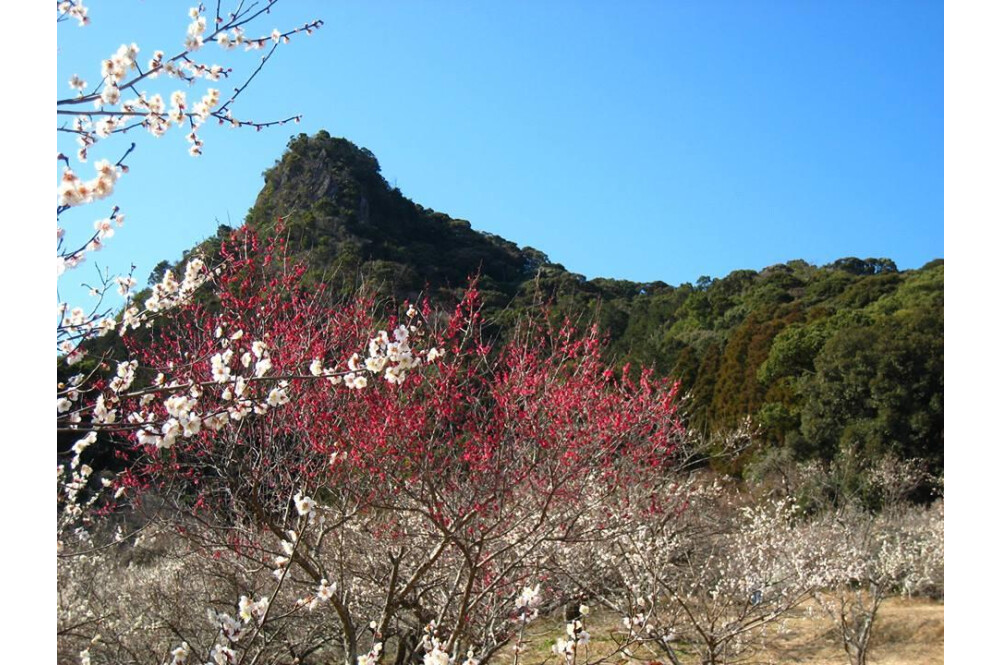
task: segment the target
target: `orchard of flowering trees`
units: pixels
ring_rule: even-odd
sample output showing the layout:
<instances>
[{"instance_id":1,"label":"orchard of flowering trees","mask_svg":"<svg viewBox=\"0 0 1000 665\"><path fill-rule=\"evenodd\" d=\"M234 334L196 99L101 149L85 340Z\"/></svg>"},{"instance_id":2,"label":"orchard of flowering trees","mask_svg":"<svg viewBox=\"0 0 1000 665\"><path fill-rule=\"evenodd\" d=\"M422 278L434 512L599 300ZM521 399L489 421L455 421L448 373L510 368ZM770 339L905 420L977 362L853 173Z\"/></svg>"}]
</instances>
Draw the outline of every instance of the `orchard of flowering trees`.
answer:
<instances>
[{"instance_id":1,"label":"orchard of flowering trees","mask_svg":"<svg viewBox=\"0 0 1000 665\"><path fill-rule=\"evenodd\" d=\"M595 329L526 316L502 344L488 335L475 278L451 312L430 301L395 303L360 291L347 299L315 284L288 249L281 219L267 238L246 227L232 232L213 256L188 255L179 270L166 270L140 302L130 275L107 280L97 297L118 291L122 307L60 305L56 430L66 443L58 464L58 650L60 663L305 663L465 665L527 659L531 623L564 609L567 624L548 656L574 664L610 658L726 664L750 655L771 626L804 602L815 602L837 622L850 662L865 663L875 614L887 594L943 593L943 517L940 507L907 506L896 491L919 471L903 464L884 473L887 510L875 515L847 501L805 504L801 493L823 483L824 469L796 469L799 494L749 490L733 481L696 471L705 450L685 431L679 385L643 369L621 372L602 358L603 338ZM89 85L83 70L69 82L74 94L57 102L58 130L76 135L81 162L122 136L183 130L196 157L207 121L262 129L294 118L250 120L237 115L233 105L277 46L322 27L318 19L293 29L253 32L277 0L193 9L182 53L140 56L135 43L113 50ZM109 203L139 138L116 157L97 161L88 180L65 154L57 196L57 271L64 275L115 235L125 214ZM200 98L182 90L147 92L154 79L187 84L238 76L200 56L212 48L266 50L228 98L209 86ZM618 616L611 652L589 652L593 615ZM80 1L57 2L57 20L84 29L90 13ZM77 208L110 205L110 215L82 233L73 228Z\"/></svg>"}]
</instances>

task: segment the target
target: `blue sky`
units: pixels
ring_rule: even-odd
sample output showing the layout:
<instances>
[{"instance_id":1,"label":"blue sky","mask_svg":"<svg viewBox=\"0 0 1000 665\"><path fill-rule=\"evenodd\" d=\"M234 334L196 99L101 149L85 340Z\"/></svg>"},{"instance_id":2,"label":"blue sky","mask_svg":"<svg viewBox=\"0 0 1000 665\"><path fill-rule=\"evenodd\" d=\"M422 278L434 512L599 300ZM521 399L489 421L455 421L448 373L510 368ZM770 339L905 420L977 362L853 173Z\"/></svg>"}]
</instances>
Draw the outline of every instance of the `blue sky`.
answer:
<instances>
[{"instance_id":1,"label":"blue sky","mask_svg":"<svg viewBox=\"0 0 1000 665\"><path fill-rule=\"evenodd\" d=\"M542 250L573 272L675 284L798 258L821 264L847 255L889 257L909 269L943 255L943 11L939 2L545 2L467 3L283 2L255 26L260 35L322 17L324 29L281 47L236 108L237 114L265 121L301 112L303 123L257 132L213 127L204 133L205 155L194 160L176 129L160 139L135 133L138 146L114 200L127 213L127 223L97 256L97 264L122 273L134 262L141 283L158 260L175 258L222 223L239 224L262 185L261 173L278 159L291 135L323 129L373 150L387 180L422 205L469 220L475 227ZM103 4L93 1L90 26L58 25L57 96L70 94L66 82L74 72L95 83L100 61L126 42L138 42L144 63L156 49L178 52L188 21L186 3L140 1ZM205 62L233 63L237 76L252 71L261 52L226 54L213 45L197 53ZM65 214L62 226L83 235L108 207L98 204ZM93 278L93 261L59 279L60 296L75 305L77 283ZM91 153L117 159L127 142L108 142ZM166 95L176 87L172 81L147 86Z\"/></svg>"}]
</instances>

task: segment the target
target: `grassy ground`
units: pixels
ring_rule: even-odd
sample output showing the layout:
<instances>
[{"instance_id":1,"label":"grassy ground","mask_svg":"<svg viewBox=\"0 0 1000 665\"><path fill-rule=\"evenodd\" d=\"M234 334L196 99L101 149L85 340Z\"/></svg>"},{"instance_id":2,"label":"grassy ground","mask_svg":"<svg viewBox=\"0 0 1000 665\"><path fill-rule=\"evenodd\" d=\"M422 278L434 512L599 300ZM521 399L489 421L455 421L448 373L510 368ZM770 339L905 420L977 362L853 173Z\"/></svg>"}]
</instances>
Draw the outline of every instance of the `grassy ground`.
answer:
<instances>
[{"instance_id":1,"label":"grassy ground","mask_svg":"<svg viewBox=\"0 0 1000 665\"><path fill-rule=\"evenodd\" d=\"M869 661L873 665L944 665L944 603L923 599L892 598L885 602L877 617ZM788 615L782 631L775 630L766 641L766 647L750 657L749 663L828 665L846 665L848 661L832 622L816 608L807 603ZM520 661L525 665L536 665L548 661L549 665L558 664L550 649L559 637L564 637L565 622L551 618L542 618L529 627L527 648ZM581 663L586 657L593 661L615 651L613 635L623 629L618 618L596 612L587 623L593 641L580 654ZM657 660L657 654L648 651L635 654L639 660ZM619 654L609 661L613 663L624 660ZM509 663L512 659L509 648L505 660ZM697 663L693 655L684 662Z\"/></svg>"}]
</instances>

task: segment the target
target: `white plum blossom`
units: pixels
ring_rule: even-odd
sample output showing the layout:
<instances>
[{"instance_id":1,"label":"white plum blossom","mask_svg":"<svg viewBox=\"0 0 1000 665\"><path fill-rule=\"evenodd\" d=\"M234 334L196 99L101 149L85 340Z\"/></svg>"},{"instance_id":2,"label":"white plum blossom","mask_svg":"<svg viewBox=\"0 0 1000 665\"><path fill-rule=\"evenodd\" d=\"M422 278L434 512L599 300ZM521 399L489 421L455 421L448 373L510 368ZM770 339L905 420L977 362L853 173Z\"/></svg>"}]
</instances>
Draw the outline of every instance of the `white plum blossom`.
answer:
<instances>
[{"instance_id":1,"label":"white plum blossom","mask_svg":"<svg viewBox=\"0 0 1000 665\"><path fill-rule=\"evenodd\" d=\"M120 276L115 278L115 280L119 294L124 297L128 297L132 289L136 284L136 280L130 276L122 277Z\"/></svg>"},{"instance_id":2,"label":"white plum blossom","mask_svg":"<svg viewBox=\"0 0 1000 665\"><path fill-rule=\"evenodd\" d=\"M389 367L385 372L385 379L391 384L402 384L406 376L406 372L396 367Z\"/></svg>"},{"instance_id":3,"label":"white plum blossom","mask_svg":"<svg viewBox=\"0 0 1000 665\"><path fill-rule=\"evenodd\" d=\"M253 618L261 618L265 613L269 605L269 601L266 596L257 601L253 601L244 594L240 599L238 607L240 619L245 623L250 623Z\"/></svg>"},{"instance_id":4,"label":"white plum blossom","mask_svg":"<svg viewBox=\"0 0 1000 665\"><path fill-rule=\"evenodd\" d=\"M229 382L231 377L231 370L227 365L222 353L215 353L211 359L212 380L221 384Z\"/></svg>"},{"instance_id":5,"label":"white plum blossom","mask_svg":"<svg viewBox=\"0 0 1000 665\"><path fill-rule=\"evenodd\" d=\"M137 307L133 306L127 308L122 314L122 325L119 332L124 332L128 329L135 329L141 326L143 320Z\"/></svg>"},{"instance_id":6,"label":"white plum blossom","mask_svg":"<svg viewBox=\"0 0 1000 665\"><path fill-rule=\"evenodd\" d=\"M135 359L127 362L119 362L117 366L115 378L110 382L109 387L113 392L118 393L128 389L133 383L138 363Z\"/></svg>"},{"instance_id":7,"label":"white plum blossom","mask_svg":"<svg viewBox=\"0 0 1000 665\"><path fill-rule=\"evenodd\" d=\"M266 373L272 369L272 362L269 357L262 357L255 365L255 376L259 378L264 376Z\"/></svg>"},{"instance_id":8,"label":"white plum blossom","mask_svg":"<svg viewBox=\"0 0 1000 665\"><path fill-rule=\"evenodd\" d=\"M211 655L212 659L216 665L235 665L238 661L236 653L232 648L221 645L216 645L212 648Z\"/></svg>"},{"instance_id":9,"label":"white plum blossom","mask_svg":"<svg viewBox=\"0 0 1000 665\"><path fill-rule=\"evenodd\" d=\"M109 82L104 88L100 96L100 102L99 107L101 104L114 105L118 103L121 97L120 90L115 83Z\"/></svg>"},{"instance_id":10,"label":"white plum blossom","mask_svg":"<svg viewBox=\"0 0 1000 665\"><path fill-rule=\"evenodd\" d=\"M184 48L189 51L199 50L204 43L204 36L207 26L207 22L206 17L200 14L199 8L193 8L190 13L191 18L193 19L192 23L188 25L187 34L184 43Z\"/></svg>"},{"instance_id":11,"label":"white plum blossom","mask_svg":"<svg viewBox=\"0 0 1000 665\"><path fill-rule=\"evenodd\" d=\"M336 584L332 585L323 577L314 594L298 601L298 605L304 605L309 611L313 611L322 603L329 602L335 592Z\"/></svg>"},{"instance_id":12,"label":"white plum blossom","mask_svg":"<svg viewBox=\"0 0 1000 665\"><path fill-rule=\"evenodd\" d=\"M107 116L96 123L95 128L96 135L101 138L106 138L112 134L117 128L122 121L114 116Z\"/></svg>"},{"instance_id":13,"label":"white plum blossom","mask_svg":"<svg viewBox=\"0 0 1000 665\"><path fill-rule=\"evenodd\" d=\"M557 655L563 655L568 661L572 659L574 648L573 641L564 639L560 637L552 647L552 652Z\"/></svg>"},{"instance_id":14,"label":"white plum blossom","mask_svg":"<svg viewBox=\"0 0 1000 665\"><path fill-rule=\"evenodd\" d=\"M288 386L288 381L281 381L278 386L270 390L267 399L268 406L274 407L281 406L288 403L290 400L287 390Z\"/></svg>"},{"instance_id":15,"label":"white plum blossom","mask_svg":"<svg viewBox=\"0 0 1000 665\"><path fill-rule=\"evenodd\" d=\"M294 501L297 511L300 516L309 516L311 518L315 510L316 502L311 498L307 496L300 490L294 497Z\"/></svg>"},{"instance_id":16,"label":"white plum blossom","mask_svg":"<svg viewBox=\"0 0 1000 665\"><path fill-rule=\"evenodd\" d=\"M79 26L82 27L90 23L89 17L87 16L88 10L80 0L65 0L58 3L57 8L60 14L74 18L78 21Z\"/></svg>"},{"instance_id":17,"label":"white plum blossom","mask_svg":"<svg viewBox=\"0 0 1000 665\"><path fill-rule=\"evenodd\" d=\"M540 585L537 584L533 587L524 587L515 601L515 607L519 609L537 607L541 602Z\"/></svg>"},{"instance_id":18,"label":"white plum blossom","mask_svg":"<svg viewBox=\"0 0 1000 665\"><path fill-rule=\"evenodd\" d=\"M108 218L100 219L94 222L94 228L100 238L104 239L112 237L114 234L114 228L112 225L112 221L109 217Z\"/></svg>"},{"instance_id":19,"label":"white plum blossom","mask_svg":"<svg viewBox=\"0 0 1000 665\"><path fill-rule=\"evenodd\" d=\"M349 372L344 378L344 385L351 389L363 389L367 387L368 383L367 378L363 376L359 376Z\"/></svg>"},{"instance_id":20,"label":"white plum blossom","mask_svg":"<svg viewBox=\"0 0 1000 665\"><path fill-rule=\"evenodd\" d=\"M333 595L337 585L330 585L324 577L317 589L316 596L322 601L328 601Z\"/></svg>"},{"instance_id":21,"label":"white plum blossom","mask_svg":"<svg viewBox=\"0 0 1000 665\"><path fill-rule=\"evenodd\" d=\"M162 436L155 443L158 448L169 448L173 446L182 432L182 427L176 418L170 418L161 426Z\"/></svg>"},{"instance_id":22,"label":"white plum blossom","mask_svg":"<svg viewBox=\"0 0 1000 665\"><path fill-rule=\"evenodd\" d=\"M147 311L153 313L161 312L179 305L187 301L193 294L207 279L204 261L196 256L187 262L182 283L177 281L172 270L166 270L160 282L153 287L153 295L144 303Z\"/></svg>"},{"instance_id":23,"label":"white plum blossom","mask_svg":"<svg viewBox=\"0 0 1000 665\"><path fill-rule=\"evenodd\" d=\"M379 660L382 649L382 642L376 642L368 653L358 656L357 665L378 665Z\"/></svg>"},{"instance_id":24,"label":"white plum blossom","mask_svg":"<svg viewBox=\"0 0 1000 665\"><path fill-rule=\"evenodd\" d=\"M226 613L220 613L210 608L208 611L209 620L211 624L222 632L230 642L237 642L243 636L244 630L244 625Z\"/></svg>"},{"instance_id":25,"label":"white plum blossom","mask_svg":"<svg viewBox=\"0 0 1000 665\"><path fill-rule=\"evenodd\" d=\"M423 661L424 665L449 665L450 659L448 654L440 648L439 644L435 643L431 651L425 654Z\"/></svg>"},{"instance_id":26,"label":"white plum blossom","mask_svg":"<svg viewBox=\"0 0 1000 665\"><path fill-rule=\"evenodd\" d=\"M388 361L388 359L384 356L370 356L365 361L365 368L369 371L376 374L380 373L385 367Z\"/></svg>"},{"instance_id":27,"label":"white plum blossom","mask_svg":"<svg viewBox=\"0 0 1000 665\"><path fill-rule=\"evenodd\" d=\"M69 88L79 91L82 95L83 90L87 87L87 83L77 75L75 74L69 79Z\"/></svg>"},{"instance_id":28,"label":"white plum blossom","mask_svg":"<svg viewBox=\"0 0 1000 665\"><path fill-rule=\"evenodd\" d=\"M568 637L578 645L584 645L588 643L590 638L589 633L585 630L581 621L580 620L576 620L566 624L566 632Z\"/></svg>"},{"instance_id":29,"label":"white plum blossom","mask_svg":"<svg viewBox=\"0 0 1000 665\"><path fill-rule=\"evenodd\" d=\"M105 317L93 325L93 329L96 333L98 337L104 336L116 330L117 326L117 322L111 317Z\"/></svg>"},{"instance_id":30,"label":"white plum blossom","mask_svg":"<svg viewBox=\"0 0 1000 665\"><path fill-rule=\"evenodd\" d=\"M58 190L58 202L60 206L77 206L105 198L111 194L119 176L118 169L105 159L94 164L97 174L93 180L83 181L69 168L64 169L61 183Z\"/></svg>"},{"instance_id":31,"label":"white plum blossom","mask_svg":"<svg viewBox=\"0 0 1000 665\"><path fill-rule=\"evenodd\" d=\"M186 665L188 657L190 656L190 648L187 642L182 642L180 646L174 649L170 652L172 658L169 665Z\"/></svg>"},{"instance_id":32,"label":"white plum blossom","mask_svg":"<svg viewBox=\"0 0 1000 665\"><path fill-rule=\"evenodd\" d=\"M94 405L92 415L92 420L98 424L115 424L117 413L116 409L108 408L105 403L105 399L103 393L97 397Z\"/></svg>"},{"instance_id":33,"label":"white plum blossom","mask_svg":"<svg viewBox=\"0 0 1000 665\"><path fill-rule=\"evenodd\" d=\"M88 447L96 442L97 438L97 433L92 431L87 434L87 435L80 439L73 445L72 450L77 457Z\"/></svg>"}]
</instances>

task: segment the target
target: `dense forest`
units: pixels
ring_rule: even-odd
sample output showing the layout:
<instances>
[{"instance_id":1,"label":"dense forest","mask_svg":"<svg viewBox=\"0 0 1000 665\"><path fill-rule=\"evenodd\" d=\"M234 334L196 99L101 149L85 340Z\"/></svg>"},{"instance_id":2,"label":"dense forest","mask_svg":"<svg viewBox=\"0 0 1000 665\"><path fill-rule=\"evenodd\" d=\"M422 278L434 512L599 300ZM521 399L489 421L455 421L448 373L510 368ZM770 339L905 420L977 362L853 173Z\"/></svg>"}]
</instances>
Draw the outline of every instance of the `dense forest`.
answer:
<instances>
[{"instance_id":1,"label":"dense forest","mask_svg":"<svg viewBox=\"0 0 1000 665\"><path fill-rule=\"evenodd\" d=\"M284 156L264 174L266 182L245 222L264 236L281 230L295 254L310 266L309 280L323 281L344 297L362 287L385 299L411 299L426 296L445 309L460 297L471 276L477 276L487 322L493 334L502 337L529 311L543 311L555 321L568 317L578 324L596 323L607 338L606 358L620 368L643 366L681 382L688 427L710 442L750 420L755 431L754 446L724 470L736 473L782 460L820 460L857 472L887 454L924 460L932 474L943 474L944 261L938 259L916 270L898 270L892 259L847 257L819 267L796 259L758 271L737 270L724 277L705 277L678 286L602 278L589 279L549 260L544 252L474 229L469 222L417 205L387 183L372 152L322 131L312 138L303 134L291 140ZM216 235L184 255L212 255L232 229L220 226ZM152 272L151 283L176 264L164 261Z\"/></svg>"}]
</instances>

